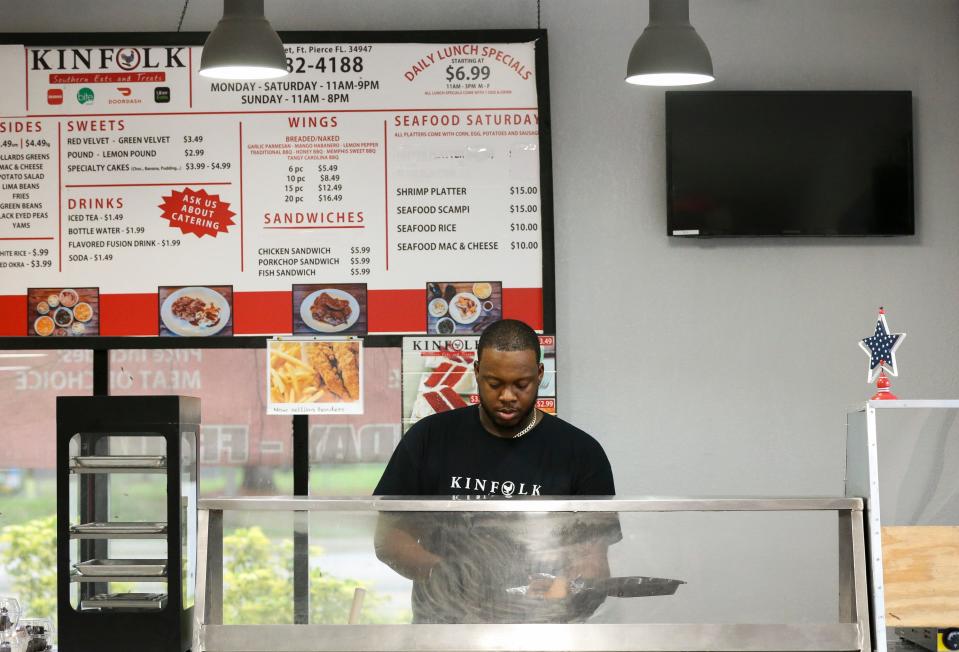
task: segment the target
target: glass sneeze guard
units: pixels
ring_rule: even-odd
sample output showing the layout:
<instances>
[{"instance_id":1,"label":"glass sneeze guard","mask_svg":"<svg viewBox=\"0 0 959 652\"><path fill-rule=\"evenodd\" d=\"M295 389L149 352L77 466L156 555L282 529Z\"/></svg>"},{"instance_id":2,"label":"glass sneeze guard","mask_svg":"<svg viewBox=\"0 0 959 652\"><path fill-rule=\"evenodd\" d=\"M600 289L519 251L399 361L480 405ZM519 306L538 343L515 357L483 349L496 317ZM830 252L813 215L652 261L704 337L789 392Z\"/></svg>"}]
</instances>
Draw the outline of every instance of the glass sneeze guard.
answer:
<instances>
[{"instance_id":1,"label":"glass sneeze guard","mask_svg":"<svg viewBox=\"0 0 959 652\"><path fill-rule=\"evenodd\" d=\"M338 650L437 652L531 651L734 650L871 650L861 500L854 498L696 499L564 498L477 500L449 498L349 498L266 497L200 500L198 581L194 649L212 652ZM305 569L271 611L253 609L265 596L243 592L236 563L249 549L250 523L261 519L260 535L274 531L272 572L261 567L262 586L282 586L290 569ZM790 542L808 532L821 533L819 544L798 554ZM307 547L284 544L289 531L275 527L278 515L309 543ZM820 610L802 607L801 593L813 591ZM818 573L833 577L833 584L808 579ZM418 567L421 546L431 557Z\"/></svg>"}]
</instances>

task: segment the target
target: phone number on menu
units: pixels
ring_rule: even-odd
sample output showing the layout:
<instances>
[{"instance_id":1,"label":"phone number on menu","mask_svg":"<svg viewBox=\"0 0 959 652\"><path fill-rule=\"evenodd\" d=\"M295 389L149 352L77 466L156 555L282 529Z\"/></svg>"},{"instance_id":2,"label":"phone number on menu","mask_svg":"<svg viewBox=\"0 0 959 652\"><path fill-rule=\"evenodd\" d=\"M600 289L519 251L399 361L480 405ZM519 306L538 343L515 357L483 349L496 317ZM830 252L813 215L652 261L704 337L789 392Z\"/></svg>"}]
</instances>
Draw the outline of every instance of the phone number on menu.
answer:
<instances>
[{"instance_id":1,"label":"phone number on menu","mask_svg":"<svg viewBox=\"0 0 959 652\"><path fill-rule=\"evenodd\" d=\"M309 60L303 57L286 57L286 63L287 71L291 73L304 73L311 69L317 70L324 73L341 73L362 72L364 68L364 58L360 56L334 56L320 57L314 60Z\"/></svg>"}]
</instances>

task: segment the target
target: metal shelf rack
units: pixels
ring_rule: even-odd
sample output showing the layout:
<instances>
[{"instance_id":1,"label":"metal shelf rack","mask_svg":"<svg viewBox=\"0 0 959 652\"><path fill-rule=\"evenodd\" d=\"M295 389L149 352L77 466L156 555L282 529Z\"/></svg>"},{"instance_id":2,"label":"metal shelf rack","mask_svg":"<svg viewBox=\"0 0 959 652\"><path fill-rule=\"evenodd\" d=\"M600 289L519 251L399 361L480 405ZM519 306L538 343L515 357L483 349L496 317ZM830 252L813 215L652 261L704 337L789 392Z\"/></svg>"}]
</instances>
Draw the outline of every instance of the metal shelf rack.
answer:
<instances>
[{"instance_id":1,"label":"metal shelf rack","mask_svg":"<svg viewBox=\"0 0 959 652\"><path fill-rule=\"evenodd\" d=\"M59 649L65 652L103 651L184 652L190 648L196 562L197 450L200 411L198 398L172 396L58 397L57 410L58 533L58 595ZM163 486L162 514L153 514L150 520L114 520L117 510L111 506L122 484L138 480L129 474L140 474ZM164 548L151 559L117 559L111 543L130 539L155 540L140 545ZM115 583L134 583L133 590L119 590Z\"/></svg>"}]
</instances>

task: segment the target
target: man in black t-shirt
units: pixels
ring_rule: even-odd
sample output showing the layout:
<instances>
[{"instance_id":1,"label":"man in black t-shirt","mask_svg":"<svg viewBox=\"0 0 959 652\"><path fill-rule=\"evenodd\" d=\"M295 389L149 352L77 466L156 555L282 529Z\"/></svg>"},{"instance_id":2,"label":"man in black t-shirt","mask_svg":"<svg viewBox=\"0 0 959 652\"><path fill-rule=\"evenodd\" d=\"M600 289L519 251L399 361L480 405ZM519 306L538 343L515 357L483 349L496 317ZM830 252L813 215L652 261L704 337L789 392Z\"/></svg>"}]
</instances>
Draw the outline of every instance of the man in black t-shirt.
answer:
<instances>
[{"instance_id":1,"label":"man in black t-shirt","mask_svg":"<svg viewBox=\"0 0 959 652\"><path fill-rule=\"evenodd\" d=\"M414 622L551 622L581 619L591 614L602 600L598 595L568 597L569 581L609 578L607 547L622 537L615 513L579 514L467 513L417 514L382 514L376 533L376 556L413 582ZM610 496L616 494L610 464L600 444L588 434L558 418L534 408L543 373L538 336L528 325L511 319L489 325L479 340L475 370L481 404L429 416L414 424L400 441L373 495L445 495L491 497L581 495Z\"/></svg>"}]
</instances>

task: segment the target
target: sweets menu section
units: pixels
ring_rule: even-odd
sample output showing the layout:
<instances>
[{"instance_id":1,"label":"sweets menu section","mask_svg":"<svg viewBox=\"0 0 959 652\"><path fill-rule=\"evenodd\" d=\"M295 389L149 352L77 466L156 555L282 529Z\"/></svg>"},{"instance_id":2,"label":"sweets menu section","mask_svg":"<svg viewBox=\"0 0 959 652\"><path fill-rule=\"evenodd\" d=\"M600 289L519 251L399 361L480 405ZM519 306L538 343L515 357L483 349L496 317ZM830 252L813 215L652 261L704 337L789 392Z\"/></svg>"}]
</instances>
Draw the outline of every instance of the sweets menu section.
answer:
<instances>
[{"instance_id":1,"label":"sweets menu section","mask_svg":"<svg viewBox=\"0 0 959 652\"><path fill-rule=\"evenodd\" d=\"M201 48L180 46L0 46L6 95L0 107L0 336L182 336L311 333L449 333L496 316L515 317L543 328L543 258L539 110L535 63L536 43L363 43L286 45L289 75L277 81L213 81L197 75ZM437 296L437 279L450 279L457 298ZM85 298L79 315L66 304L78 292ZM55 306L45 299L62 294L68 299ZM471 291L476 284L490 292L481 298Z\"/></svg>"}]
</instances>

